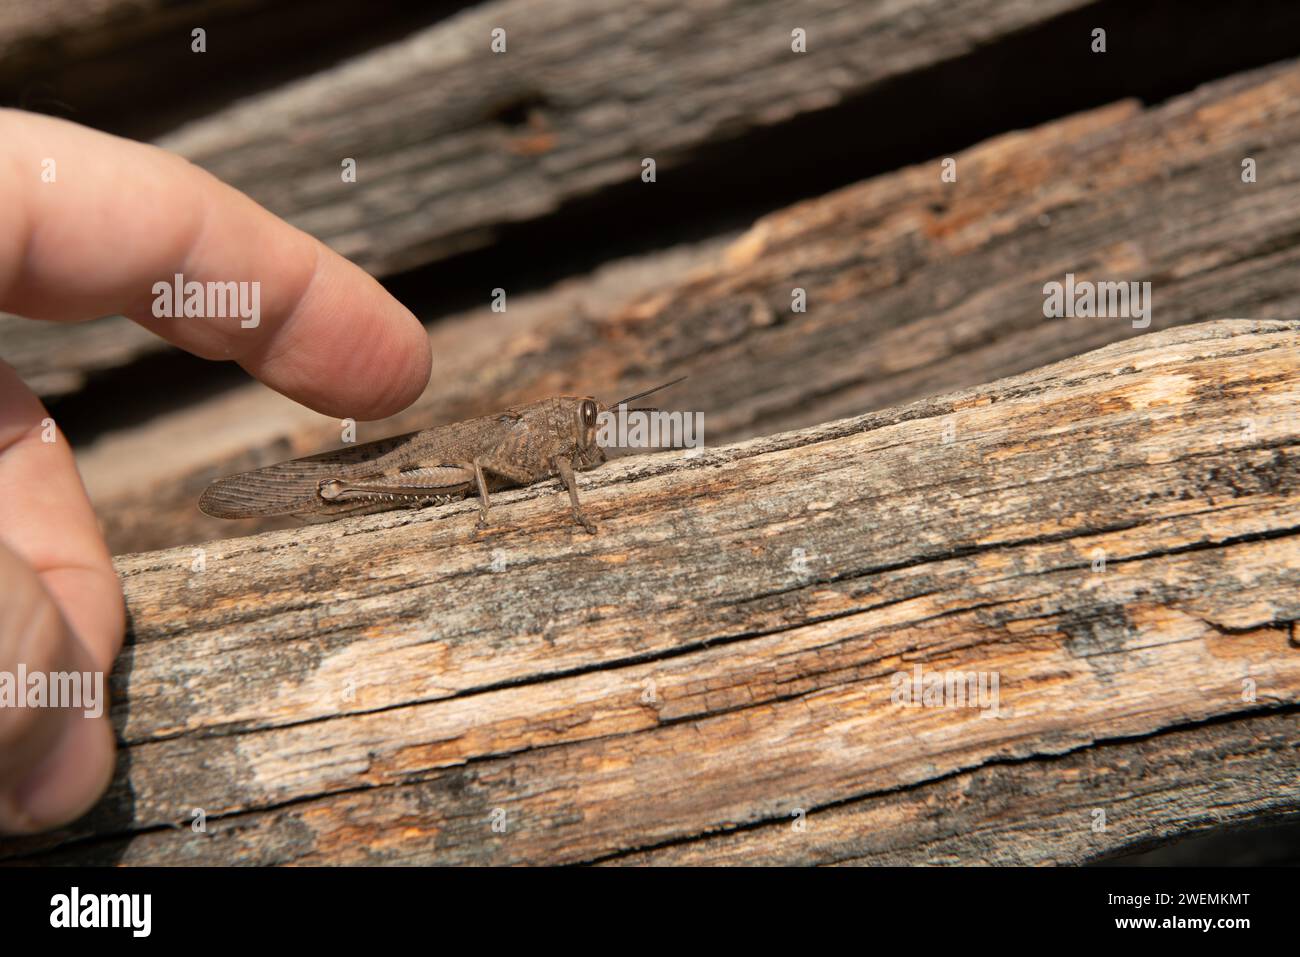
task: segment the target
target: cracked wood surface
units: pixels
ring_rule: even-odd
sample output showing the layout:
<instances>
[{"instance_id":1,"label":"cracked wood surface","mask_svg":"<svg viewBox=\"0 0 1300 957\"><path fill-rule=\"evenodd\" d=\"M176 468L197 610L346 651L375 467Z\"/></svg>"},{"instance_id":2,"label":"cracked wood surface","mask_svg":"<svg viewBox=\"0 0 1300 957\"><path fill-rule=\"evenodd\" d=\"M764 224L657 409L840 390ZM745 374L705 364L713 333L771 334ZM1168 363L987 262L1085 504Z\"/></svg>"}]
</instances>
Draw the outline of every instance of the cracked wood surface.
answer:
<instances>
[{"instance_id":1,"label":"cracked wood surface","mask_svg":"<svg viewBox=\"0 0 1300 957\"><path fill-rule=\"evenodd\" d=\"M1161 841L1185 838L1199 831L1285 819L1297 813L1300 738L1296 711L1252 716L1130 740L1100 742L1058 757L992 764L910 788L860 798L808 813L800 831L789 822L776 822L682 840L650 850L613 855L600 863L667 866L742 865L759 862L771 865L1071 865L1144 849Z\"/></svg>"},{"instance_id":2,"label":"cracked wood surface","mask_svg":"<svg viewBox=\"0 0 1300 957\"><path fill-rule=\"evenodd\" d=\"M408 411L364 429L363 440L488 413L548 393L576 391L610 397L684 374L691 377L671 394L674 407L704 410L712 443L797 428L1019 373L1136 334L1130 324L1083 318L1044 322L1042 285L1065 277L1151 281L1157 298L1150 329L1240 315L1280 319L1300 315L1300 65L1295 62L1223 80L1150 110L1125 102L991 140L957 154L958 182L940 182L938 161L880 176L766 217L722 250L717 242L644 256L527 297L512 298L506 315L478 309L432 325L435 369L428 391ZM314 415L256 384L102 438L78 457L114 552L166 547L274 526L220 523L201 515L193 504L211 479L337 445L339 422ZM1259 163L1259 182L1240 183L1241 159L1249 154ZM808 290L808 312L791 312L791 289Z\"/></svg>"},{"instance_id":3,"label":"cracked wood surface","mask_svg":"<svg viewBox=\"0 0 1300 957\"><path fill-rule=\"evenodd\" d=\"M1250 822L1300 811L1296 710L1300 700L1300 328L1295 323L1233 320L1160 331L986 386L700 453L635 456L579 477L585 505L601 534L574 532L558 488L546 486L499 495L491 530L475 533L473 504L360 518L206 545L202 572L189 548L119 558L131 619L129 642L111 683L122 756L111 792L88 818L58 833L0 843L3 859L153 863L749 861L1078 861L1219 821ZM894 705L891 675L915 669L999 674L999 711ZM794 808L810 812L807 831L789 831ZM206 833L188 827L194 808L207 813ZM1108 810L1108 830L1091 830L1096 807ZM1205 772L1229 767L1232 782Z\"/></svg>"}]
</instances>

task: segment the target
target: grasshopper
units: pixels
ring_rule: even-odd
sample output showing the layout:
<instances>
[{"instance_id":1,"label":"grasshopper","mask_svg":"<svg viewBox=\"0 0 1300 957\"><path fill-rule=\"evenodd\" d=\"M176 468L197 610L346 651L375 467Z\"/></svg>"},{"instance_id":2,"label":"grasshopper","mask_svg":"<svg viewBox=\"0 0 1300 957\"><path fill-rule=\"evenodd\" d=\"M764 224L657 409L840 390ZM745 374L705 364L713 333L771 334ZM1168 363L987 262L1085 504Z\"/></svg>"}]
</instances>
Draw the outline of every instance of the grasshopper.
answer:
<instances>
[{"instance_id":1,"label":"grasshopper","mask_svg":"<svg viewBox=\"0 0 1300 957\"><path fill-rule=\"evenodd\" d=\"M591 534L596 528L580 508L574 473L595 468L606 461L605 451L596 443L599 414L677 384L677 379L606 406L590 396L557 396L510 408L503 412L297 459L216 480L201 496L198 508L209 516L231 519L261 516L293 515L309 522L327 521L345 515L445 504L477 492L480 504L478 528L488 524L489 491L529 485L558 475L568 492L573 518Z\"/></svg>"}]
</instances>

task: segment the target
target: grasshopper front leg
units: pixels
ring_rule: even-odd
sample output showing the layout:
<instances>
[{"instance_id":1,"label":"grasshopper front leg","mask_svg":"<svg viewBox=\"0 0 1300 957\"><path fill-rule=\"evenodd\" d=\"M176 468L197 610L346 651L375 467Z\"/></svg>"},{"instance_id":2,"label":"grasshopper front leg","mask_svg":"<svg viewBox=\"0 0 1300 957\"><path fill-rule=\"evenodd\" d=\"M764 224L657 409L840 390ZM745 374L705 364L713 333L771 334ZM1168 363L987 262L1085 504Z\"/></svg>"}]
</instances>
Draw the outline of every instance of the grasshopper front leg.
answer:
<instances>
[{"instance_id":1,"label":"grasshopper front leg","mask_svg":"<svg viewBox=\"0 0 1300 957\"><path fill-rule=\"evenodd\" d=\"M596 534L596 527L585 515L581 509L577 492L575 475L570 461L567 457L556 456L554 462L558 472L568 491L571 503L573 517L590 534Z\"/></svg>"}]
</instances>

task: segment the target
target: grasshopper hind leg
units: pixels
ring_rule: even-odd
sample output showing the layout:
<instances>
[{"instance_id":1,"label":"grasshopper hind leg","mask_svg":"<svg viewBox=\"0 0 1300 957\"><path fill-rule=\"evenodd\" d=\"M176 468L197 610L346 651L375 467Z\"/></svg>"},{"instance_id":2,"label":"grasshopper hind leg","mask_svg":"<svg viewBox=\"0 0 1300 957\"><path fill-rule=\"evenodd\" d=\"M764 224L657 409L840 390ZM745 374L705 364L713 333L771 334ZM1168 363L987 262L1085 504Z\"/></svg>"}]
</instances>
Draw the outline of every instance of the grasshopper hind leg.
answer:
<instances>
[{"instance_id":1,"label":"grasshopper hind leg","mask_svg":"<svg viewBox=\"0 0 1300 957\"><path fill-rule=\"evenodd\" d=\"M318 486L318 500L311 510L297 516L310 523L330 520L346 515L359 515L406 508L415 509L448 504L464 497L470 487L463 473L451 466L407 470L395 475L383 475L354 479L332 476L320 480ZM442 484L450 479L452 483Z\"/></svg>"}]
</instances>

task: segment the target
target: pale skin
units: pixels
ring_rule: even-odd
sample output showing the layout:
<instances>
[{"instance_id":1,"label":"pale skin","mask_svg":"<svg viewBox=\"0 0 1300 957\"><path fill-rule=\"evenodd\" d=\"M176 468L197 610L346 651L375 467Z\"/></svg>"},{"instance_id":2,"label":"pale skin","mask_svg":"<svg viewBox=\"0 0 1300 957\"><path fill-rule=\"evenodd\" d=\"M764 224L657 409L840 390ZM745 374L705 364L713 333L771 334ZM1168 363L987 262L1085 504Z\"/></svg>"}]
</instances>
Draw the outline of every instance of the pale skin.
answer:
<instances>
[{"instance_id":1,"label":"pale skin","mask_svg":"<svg viewBox=\"0 0 1300 957\"><path fill-rule=\"evenodd\" d=\"M327 415L369 420L392 414L413 402L427 384L430 368L429 340L416 318L364 271L188 162L163 151L53 119L0 108L0 311L66 323L120 312L189 352L208 359L231 359L272 388ZM121 646L126 616L121 589L63 433L51 443L41 440L47 411L7 364L0 366L0 670L108 671ZM108 785L114 768L114 741L108 717L86 718L81 711L0 707L0 832L29 833L71 822L90 808ZM198 282L260 281L262 319L258 328L242 329L239 319L159 319L152 316L153 284L177 274ZM46 158L55 160L55 182L41 181Z\"/></svg>"}]
</instances>

